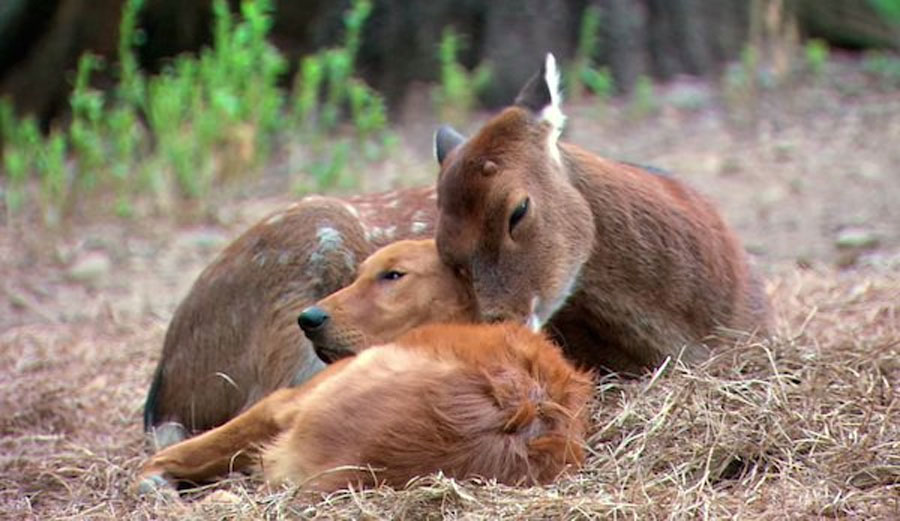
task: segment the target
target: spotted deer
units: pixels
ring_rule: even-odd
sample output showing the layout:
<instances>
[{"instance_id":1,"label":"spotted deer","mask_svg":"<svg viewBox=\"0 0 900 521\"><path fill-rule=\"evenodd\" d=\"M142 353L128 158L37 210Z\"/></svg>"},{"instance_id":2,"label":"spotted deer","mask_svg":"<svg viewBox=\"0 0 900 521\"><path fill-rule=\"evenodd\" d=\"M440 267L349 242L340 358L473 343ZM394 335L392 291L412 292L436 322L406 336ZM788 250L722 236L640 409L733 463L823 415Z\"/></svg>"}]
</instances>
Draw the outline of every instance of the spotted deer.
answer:
<instances>
[{"instance_id":1,"label":"spotted deer","mask_svg":"<svg viewBox=\"0 0 900 521\"><path fill-rule=\"evenodd\" d=\"M324 367L296 323L300 311L353 281L359 263L380 246L399 239L432 237L436 210L433 187L366 195L343 200L312 195L261 220L235 240L201 273L171 319L145 405L143 426L157 449L222 424L276 389L301 383Z\"/></svg>"},{"instance_id":2,"label":"spotted deer","mask_svg":"<svg viewBox=\"0 0 900 521\"><path fill-rule=\"evenodd\" d=\"M548 54L540 72L526 84L513 104L488 121L468 140L446 126L435 134L435 152L439 164L437 246L443 260L471 281L482 319L489 321L512 319L547 326L575 358L592 365L620 371L641 372L672 356L691 362L705 358L725 330L765 333L769 325L769 304L760 280L753 274L738 240L709 201L677 178L625 163L603 158L581 148L558 140L565 120L560 104L559 75L554 57Z\"/></svg>"}]
</instances>

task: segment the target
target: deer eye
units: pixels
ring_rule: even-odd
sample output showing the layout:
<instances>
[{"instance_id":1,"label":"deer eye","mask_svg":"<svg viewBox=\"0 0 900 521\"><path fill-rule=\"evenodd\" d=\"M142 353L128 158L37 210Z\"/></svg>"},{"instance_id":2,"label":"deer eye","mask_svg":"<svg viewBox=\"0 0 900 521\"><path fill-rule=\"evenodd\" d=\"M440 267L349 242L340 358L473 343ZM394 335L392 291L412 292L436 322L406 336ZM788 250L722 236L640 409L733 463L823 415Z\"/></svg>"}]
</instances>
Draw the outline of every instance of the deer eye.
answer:
<instances>
[{"instance_id":1,"label":"deer eye","mask_svg":"<svg viewBox=\"0 0 900 521\"><path fill-rule=\"evenodd\" d=\"M399 279L406 275L405 273L400 271L394 270L389 270L379 273L378 280L383 281L394 281Z\"/></svg>"},{"instance_id":2,"label":"deer eye","mask_svg":"<svg viewBox=\"0 0 900 521\"><path fill-rule=\"evenodd\" d=\"M510 216L509 221L509 231L511 234L514 228L521 220L526 214L528 210L529 206L530 199L526 197L517 205Z\"/></svg>"}]
</instances>

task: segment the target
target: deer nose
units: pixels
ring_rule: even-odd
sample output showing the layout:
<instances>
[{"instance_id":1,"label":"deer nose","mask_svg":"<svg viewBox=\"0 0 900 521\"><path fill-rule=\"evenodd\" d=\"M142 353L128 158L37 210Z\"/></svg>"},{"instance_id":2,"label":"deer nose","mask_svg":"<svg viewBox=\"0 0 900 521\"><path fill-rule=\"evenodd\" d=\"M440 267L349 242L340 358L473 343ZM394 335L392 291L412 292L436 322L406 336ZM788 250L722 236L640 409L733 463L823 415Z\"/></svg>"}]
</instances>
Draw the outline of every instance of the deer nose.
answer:
<instances>
[{"instance_id":1,"label":"deer nose","mask_svg":"<svg viewBox=\"0 0 900 521\"><path fill-rule=\"evenodd\" d=\"M309 333L313 332L321 328L329 319L329 315L325 310L317 306L312 306L303 310L298 317L298 323L300 327L304 332Z\"/></svg>"}]
</instances>

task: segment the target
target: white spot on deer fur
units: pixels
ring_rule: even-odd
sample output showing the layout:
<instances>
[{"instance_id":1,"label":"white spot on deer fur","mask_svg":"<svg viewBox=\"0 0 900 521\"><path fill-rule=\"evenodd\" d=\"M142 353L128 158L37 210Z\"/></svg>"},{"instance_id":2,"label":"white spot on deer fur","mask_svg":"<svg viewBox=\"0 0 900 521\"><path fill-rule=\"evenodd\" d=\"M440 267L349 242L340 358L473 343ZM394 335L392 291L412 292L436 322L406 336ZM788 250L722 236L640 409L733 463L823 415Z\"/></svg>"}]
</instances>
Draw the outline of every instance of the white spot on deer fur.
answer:
<instances>
[{"instance_id":1,"label":"white spot on deer fur","mask_svg":"<svg viewBox=\"0 0 900 521\"><path fill-rule=\"evenodd\" d=\"M277 223L281 221L284 217L286 212L282 211L274 214L267 218L265 222L266 225L272 225Z\"/></svg>"},{"instance_id":2,"label":"white spot on deer fur","mask_svg":"<svg viewBox=\"0 0 900 521\"><path fill-rule=\"evenodd\" d=\"M437 200L437 193L436 191L432 191L428 197L429 200Z\"/></svg>"},{"instance_id":3,"label":"white spot on deer fur","mask_svg":"<svg viewBox=\"0 0 900 521\"><path fill-rule=\"evenodd\" d=\"M367 219L371 217L377 213L373 209L372 205L368 203L361 202L356 205L360 214L362 215L362 218Z\"/></svg>"},{"instance_id":4,"label":"white spot on deer fur","mask_svg":"<svg viewBox=\"0 0 900 521\"><path fill-rule=\"evenodd\" d=\"M560 73L557 66L555 58L552 53L548 53L546 58L544 79L550 93L551 98L551 102L548 106L544 107L540 114L540 119L551 123L552 129L548 137L548 150L551 156L557 163L561 164L561 159L557 143L565 122L565 116L561 110Z\"/></svg>"},{"instance_id":5,"label":"white spot on deer fur","mask_svg":"<svg viewBox=\"0 0 900 521\"><path fill-rule=\"evenodd\" d=\"M398 199L394 199L385 204L385 207L388 208L394 209L398 207L400 202Z\"/></svg>"},{"instance_id":6,"label":"white spot on deer fur","mask_svg":"<svg viewBox=\"0 0 900 521\"><path fill-rule=\"evenodd\" d=\"M417 210L412 216L412 220L415 221L424 222L429 220L428 218L428 214L426 211L422 210Z\"/></svg>"},{"instance_id":7,"label":"white spot on deer fur","mask_svg":"<svg viewBox=\"0 0 900 521\"><path fill-rule=\"evenodd\" d=\"M418 234L423 232L428 228L428 223L419 221L412 222L410 229L411 233Z\"/></svg>"},{"instance_id":8,"label":"white spot on deer fur","mask_svg":"<svg viewBox=\"0 0 900 521\"><path fill-rule=\"evenodd\" d=\"M266 263L266 257L264 253L263 252L259 252L254 255L252 259L252 262L256 264L256 265L260 267L264 267Z\"/></svg>"},{"instance_id":9,"label":"white spot on deer fur","mask_svg":"<svg viewBox=\"0 0 900 521\"><path fill-rule=\"evenodd\" d=\"M393 239L394 235L396 231L396 226L391 226L387 228L384 231L385 238L389 240Z\"/></svg>"},{"instance_id":10,"label":"white spot on deer fur","mask_svg":"<svg viewBox=\"0 0 900 521\"><path fill-rule=\"evenodd\" d=\"M344 247L343 238L338 230L329 225L319 226L316 232L317 245L313 252L310 254L309 261L313 266L326 266L329 262L333 263L336 258L340 257L348 270L355 270L356 264L356 260L353 253Z\"/></svg>"},{"instance_id":11,"label":"white spot on deer fur","mask_svg":"<svg viewBox=\"0 0 900 521\"><path fill-rule=\"evenodd\" d=\"M187 438L187 432L183 425L177 422L173 422L169 421L153 427L149 433L153 446L157 451L179 442Z\"/></svg>"},{"instance_id":12,"label":"white spot on deer fur","mask_svg":"<svg viewBox=\"0 0 900 521\"><path fill-rule=\"evenodd\" d=\"M343 245L343 241L340 232L329 226L323 226L317 229L316 235L318 243L317 251L323 252L336 250Z\"/></svg>"},{"instance_id":13,"label":"white spot on deer fur","mask_svg":"<svg viewBox=\"0 0 900 521\"><path fill-rule=\"evenodd\" d=\"M539 305L540 299L538 296L533 296L531 303L530 313L526 320L526 325L530 330L534 332L538 332L541 328L541 322L536 312Z\"/></svg>"},{"instance_id":14,"label":"white spot on deer fur","mask_svg":"<svg viewBox=\"0 0 900 521\"><path fill-rule=\"evenodd\" d=\"M560 292L550 302L546 302L537 295L534 296L532 312L536 315L540 328L564 305L570 295L575 291L581 269L580 265L570 276Z\"/></svg>"},{"instance_id":15,"label":"white spot on deer fur","mask_svg":"<svg viewBox=\"0 0 900 521\"><path fill-rule=\"evenodd\" d=\"M366 229L366 239L370 241L379 240L383 237L384 233L383 229L379 227L372 227Z\"/></svg>"},{"instance_id":16,"label":"white spot on deer fur","mask_svg":"<svg viewBox=\"0 0 900 521\"><path fill-rule=\"evenodd\" d=\"M316 231L317 245L310 257L310 262L317 264L325 261L325 256L336 251L343 246L343 241L339 231L330 226L321 226Z\"/></svg>"},{"instance_id":17,"label":"white spot on deer fur","mask_svg":"<svg viewBox=\"0 0 900 521\"><path fill-rule=\"evenodd\" d=\"M360 216L360 214L356 207L350 204L345 202L344 206L351 215L358 219Z\"/></svg>"}]
</instances>

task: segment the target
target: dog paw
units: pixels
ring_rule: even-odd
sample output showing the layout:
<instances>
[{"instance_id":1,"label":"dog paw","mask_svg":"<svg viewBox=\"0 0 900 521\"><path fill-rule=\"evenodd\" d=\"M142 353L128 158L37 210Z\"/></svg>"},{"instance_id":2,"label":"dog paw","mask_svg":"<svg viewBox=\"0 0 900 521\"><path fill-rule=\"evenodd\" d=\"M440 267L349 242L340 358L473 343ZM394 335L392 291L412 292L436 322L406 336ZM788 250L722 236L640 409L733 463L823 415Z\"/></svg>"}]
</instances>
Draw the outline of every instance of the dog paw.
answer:
<instances>
[{"instance_id":1,"label":"dog paw","mask_svg":"<svg viewBox=\"0 0 900 521\"><path fill-rule=\"evenodd\" d=\"M148 474L140 477L135 487L135 492L140 496L156 496L173 497L177 498L177 491L172 483L161 474Z\"/></svg>"}]
</instances>

